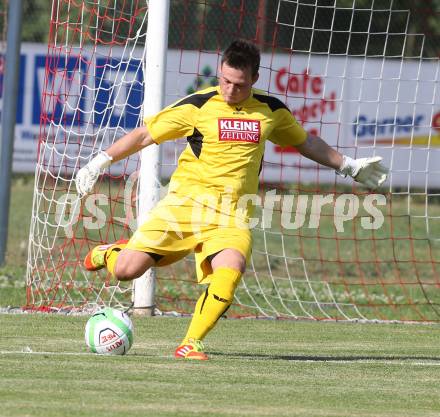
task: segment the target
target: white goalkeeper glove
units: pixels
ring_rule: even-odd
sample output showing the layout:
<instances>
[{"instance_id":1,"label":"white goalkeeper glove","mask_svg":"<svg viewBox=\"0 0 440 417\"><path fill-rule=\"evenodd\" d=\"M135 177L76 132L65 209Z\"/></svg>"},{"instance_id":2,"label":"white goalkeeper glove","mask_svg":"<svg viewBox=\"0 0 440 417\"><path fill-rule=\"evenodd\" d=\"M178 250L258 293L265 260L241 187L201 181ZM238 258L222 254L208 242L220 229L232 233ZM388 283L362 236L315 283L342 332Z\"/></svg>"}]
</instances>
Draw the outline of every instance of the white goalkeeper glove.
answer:
<instances>
[{"instance_id":1,"label":"white goalkeeper glove","mask_svg":"<svg viewBox=\"0 0 440 417\"><path fill-rule=\"evenodd\" d=\"M105 168L111 165L113 158L109 156L106 152L101 152L90 161L82 168L78 172L75 179L76 188L78 193L81 197L91 192L99 176Z\"/></svg>"},{"instance_id":2,"label":"white goalkeeper glove","mask_svg":"<svg viewBox=\"0 0 440 417\"><path fill-rule=\"evenodd\" d=\"M363 184L371 189L375 189L385 182L388 174L388 168L381 164L382 158L380 156L365 158L353 159L344 155L343 158L343 163L337 173L345 178L347 175L351 177L356 181Z\"/></svg>"}]
</instances>

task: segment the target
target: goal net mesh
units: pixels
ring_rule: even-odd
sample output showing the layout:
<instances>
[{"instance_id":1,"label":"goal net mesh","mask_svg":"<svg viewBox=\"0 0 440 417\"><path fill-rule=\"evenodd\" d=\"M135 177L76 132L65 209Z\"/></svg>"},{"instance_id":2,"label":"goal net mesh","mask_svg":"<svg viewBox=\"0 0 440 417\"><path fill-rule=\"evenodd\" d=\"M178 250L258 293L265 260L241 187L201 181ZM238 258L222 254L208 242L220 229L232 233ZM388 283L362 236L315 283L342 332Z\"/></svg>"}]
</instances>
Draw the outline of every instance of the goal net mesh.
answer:
<instances>
[{"instance_id":1,"label":"goal net mesh","mask_svg":"<svg viewBox=\"0 0 440 417\"><path fill-rule=\"evenodd\" d=\"M440 253L440 163L439 32L436 23L440 10L431 2L380 0L171 0L166 80L166 105L202 87L216 85L221 51L236 37L254 41L262 50L262 64L257 88L281 99L307 131L322 136L328 143L350 157L382 156L391 173L387 183L374 193L299 155L293 148L281 148L267 142L253 227L253 255L228 315L343 320L439 321L440 317L439 265ZM28 307L45 310L86 309L103 304L126 307L132 303L131 283L115 284L106 272L87 273L81 264L85 255L94 245L130 237L136 227L137 183L140 162L137 154L111 166L100 178L93 194L79 201L73 179L76 172L101 150L141 123L143 98L149 99L143 79L148 9L147 1L126 0L53 0L42 102L41 126L30 237L27 279ZM201 290L196 284L193 256L169 267L157 269L156 304L159 312L191 313ZM186 141L181 139L161 145L161 177L163 193Z\"/></svg>"}]
</instances>

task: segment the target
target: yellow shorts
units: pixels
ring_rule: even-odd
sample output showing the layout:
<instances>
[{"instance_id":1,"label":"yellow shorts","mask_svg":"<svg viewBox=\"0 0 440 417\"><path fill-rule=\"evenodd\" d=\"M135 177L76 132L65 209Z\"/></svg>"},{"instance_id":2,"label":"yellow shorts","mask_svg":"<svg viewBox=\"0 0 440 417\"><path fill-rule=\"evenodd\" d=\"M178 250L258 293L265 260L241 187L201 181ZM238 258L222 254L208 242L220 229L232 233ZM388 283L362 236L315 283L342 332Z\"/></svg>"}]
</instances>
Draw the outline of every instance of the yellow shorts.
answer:
<instances>
[{"instance_id":1,"label":"yellow shorts","mask_svg":"<svg viewBox=\"0 0 440 417\"><path fill-rule=\"evenodd\" d=\"M224 249L234 249L238 251L248 260L252 245L252 240L250 230L244 227L236 227L232 220L218 223L211 209L207 208L201 210L200 206L195 207L191 201L187 200L183 203L175 200L172 196L166 196L149 214L148 218L136 231L125 248L129 249L156 254L163 256L156 262L158 267L168 265L181 259L193 251L195 255L197 278L199 283L209 283L207 276L213 272L210 263L206 258Z\"/></svg>"}]
</instances>

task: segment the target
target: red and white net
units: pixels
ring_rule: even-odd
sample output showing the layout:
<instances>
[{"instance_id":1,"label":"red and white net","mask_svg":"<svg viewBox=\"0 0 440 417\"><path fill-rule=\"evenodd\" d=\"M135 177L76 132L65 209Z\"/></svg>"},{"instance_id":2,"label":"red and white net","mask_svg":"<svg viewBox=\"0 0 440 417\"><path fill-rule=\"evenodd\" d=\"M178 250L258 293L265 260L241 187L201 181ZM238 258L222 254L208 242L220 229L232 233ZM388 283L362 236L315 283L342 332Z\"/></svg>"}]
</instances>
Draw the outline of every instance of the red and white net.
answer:
<instances>
[{"instance_id":1,"label":"red and white net","mask_svg":"<svg viewBox=\"0 0 440 417\"><path fill-rule=\"evenodd\" d=\"M256 87L282 99L308 131L318 134L343 153L353 157L381 155L391 170L389 180L381 191L373 193L300 156L294 149L281 149L269 142L266 147L253 231L254 241L253 257L231 308L232 315L352 320L387 320L436 321L440 318L439 274L440 230L440 117L438 41L436 23L440 10L414 1L370 0L295 1L171 0L166 83L166 104L207 85L215 85L221 51L236 37L255 41L262 49L262 66ZM139 124L144 97L143 72L148 6L144 1L106 1L54 0L46 72L28 266L28 306L43 309L80 309L103 303L127 306L131 301L131 286L114 284L105 273L86 273L81 260L92 246L130 236L136 225L136 182L139 159L137 154L113 166L101 177L94 194L79 202L72 179L75 172L103 148ZM192 256L177 264L157 271L156 303L159 310L190 313L201 289L196 286ZM161 175L164 187L175 166L185 140L162 144Z\"/></svg>"}]
</instances>

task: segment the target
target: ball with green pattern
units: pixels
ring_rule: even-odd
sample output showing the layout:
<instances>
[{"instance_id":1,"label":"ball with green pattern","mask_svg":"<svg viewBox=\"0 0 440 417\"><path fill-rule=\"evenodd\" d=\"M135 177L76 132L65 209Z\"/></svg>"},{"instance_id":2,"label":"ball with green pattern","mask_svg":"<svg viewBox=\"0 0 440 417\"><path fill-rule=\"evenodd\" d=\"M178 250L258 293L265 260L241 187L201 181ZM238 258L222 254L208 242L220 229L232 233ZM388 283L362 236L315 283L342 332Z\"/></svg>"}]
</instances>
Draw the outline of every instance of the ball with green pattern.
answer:
<instances>
[{"instance_id":1,"label":"ball with green pattern","mask_svg":"<svg viewBox=\"0 0 440 417\"><path fill-rule=\"evenodd\" d=\"M94 313L89 319L86 325L85 334L85 341L90 350L94 353L105 355L125 355L131 347L133 342L133 325L129 316L125 313L112 308L107 307Z\"/></svg>"}]
</instances>

